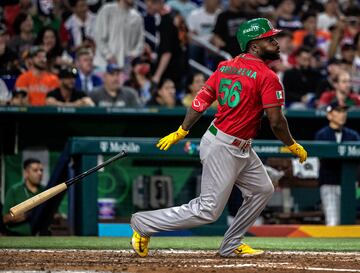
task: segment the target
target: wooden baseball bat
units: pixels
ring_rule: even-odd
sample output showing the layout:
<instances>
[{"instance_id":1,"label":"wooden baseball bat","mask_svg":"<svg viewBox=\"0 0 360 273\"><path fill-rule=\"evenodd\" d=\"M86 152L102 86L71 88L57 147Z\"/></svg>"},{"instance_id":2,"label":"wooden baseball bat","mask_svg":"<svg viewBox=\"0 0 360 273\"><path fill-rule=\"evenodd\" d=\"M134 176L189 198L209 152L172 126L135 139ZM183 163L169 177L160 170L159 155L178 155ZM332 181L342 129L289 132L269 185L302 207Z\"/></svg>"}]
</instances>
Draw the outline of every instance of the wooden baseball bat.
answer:
<instances>
[{"instance_id":1,"label":"wooden baseball bat","mask_svg":"<svg viewBox=\"0 0 360 273\"><path fill-rule=\"evenodd\" d=\"M56 195L62 192L68 188L73 184L79 181L83 178L93 173L109 164L114 161L120 158L127 156L127 152L123 150L123 151L119 153L113 157L94 167L60 184L50 188L22 202L15 206L10 209L10 213L12 217L17 217L24 214L24 213L41 204Z\"/></svg>"}]
</instances>

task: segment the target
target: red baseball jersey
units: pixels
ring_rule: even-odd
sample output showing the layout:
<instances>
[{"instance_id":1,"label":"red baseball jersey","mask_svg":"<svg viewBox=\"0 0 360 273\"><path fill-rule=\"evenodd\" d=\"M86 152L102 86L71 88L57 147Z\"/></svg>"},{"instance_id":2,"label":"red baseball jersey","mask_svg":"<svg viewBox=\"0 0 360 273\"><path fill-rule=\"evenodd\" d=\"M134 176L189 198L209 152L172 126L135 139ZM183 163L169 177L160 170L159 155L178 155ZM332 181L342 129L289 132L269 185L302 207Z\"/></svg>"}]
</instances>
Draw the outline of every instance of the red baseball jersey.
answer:
<instances>
[{"instance_id":1,"label":"red baseball jersey","mask_svg":"<svg viewBox=\"0 0 360 273\"><path fill-rule=\"evenodd\" d=\"M264 108L278 107L284 105L284 92L283 87L277 75L260 59L250 54L241 54L233 59L226 61L220 63L217 69L206 82L193 102L192 107L195 111L202 112L217 98L219 104L214 123L216 127L225 133L243 139L247 139L254 138L259 130L264 111Z\"/></svg>"}]
</instances>

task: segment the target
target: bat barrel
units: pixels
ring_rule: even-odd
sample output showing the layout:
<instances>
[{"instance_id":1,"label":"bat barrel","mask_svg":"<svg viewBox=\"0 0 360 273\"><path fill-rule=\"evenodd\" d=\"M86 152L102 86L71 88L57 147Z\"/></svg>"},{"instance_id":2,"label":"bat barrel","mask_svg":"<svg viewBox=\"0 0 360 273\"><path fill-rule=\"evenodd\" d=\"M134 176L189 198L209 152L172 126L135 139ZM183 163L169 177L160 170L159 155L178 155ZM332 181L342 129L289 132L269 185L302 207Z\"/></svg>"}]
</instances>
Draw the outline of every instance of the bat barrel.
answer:
<instances>
[{"instance_id":1,"label":"bat barrel","mask_svg":"<svg viewBox=\"0 0 360 273\"><path fill-rule=\"evenodd\" d=\"M127 152L123 150L123 151L119 153L111 158L96 166L67 181L62 183L36 195L11 208L10 213L12 217L16 217L20 216L31 209L39 205L44 202L63 191L76 182L89 175L104 167L114 161L120 158L127 156Z\"/></svg>"},{"instance_id":2,"label":"bat barrel","mask_svg":"<svg viewBox=\"0 0 360 273\"><path fill-rule=\"evenodd\" d=\"M10 209L10 213L13 217L17 217L23 214L38 205L44 202L63 191L67 189L67 185L64 183L62 183L49 189L34 196L15 206Z\"/></svg>"}]
</instances>

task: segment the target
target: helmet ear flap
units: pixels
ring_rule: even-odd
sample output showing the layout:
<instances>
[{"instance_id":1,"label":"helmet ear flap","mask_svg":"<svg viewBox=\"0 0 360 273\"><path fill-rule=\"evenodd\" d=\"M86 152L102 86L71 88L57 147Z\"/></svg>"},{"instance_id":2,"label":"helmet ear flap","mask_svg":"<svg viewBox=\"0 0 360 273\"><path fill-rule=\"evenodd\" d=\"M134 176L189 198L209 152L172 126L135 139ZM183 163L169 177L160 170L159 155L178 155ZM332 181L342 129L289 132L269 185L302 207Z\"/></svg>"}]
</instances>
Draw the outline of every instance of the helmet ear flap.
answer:
<instances>
[{"instance_id":1,"label":"helmet ear flap","mask_svg":"<svg viewBox=\"0 0 360 273\"><path fill-rule=\"evenodd\" d=\"M242 53L246 52L250 52L249 51L251 47L252 46L254 45L253 41L257 39L250 39L247 41L242 41L242 43L239 42L241 51Z\"/></svg>"}]
</instances>

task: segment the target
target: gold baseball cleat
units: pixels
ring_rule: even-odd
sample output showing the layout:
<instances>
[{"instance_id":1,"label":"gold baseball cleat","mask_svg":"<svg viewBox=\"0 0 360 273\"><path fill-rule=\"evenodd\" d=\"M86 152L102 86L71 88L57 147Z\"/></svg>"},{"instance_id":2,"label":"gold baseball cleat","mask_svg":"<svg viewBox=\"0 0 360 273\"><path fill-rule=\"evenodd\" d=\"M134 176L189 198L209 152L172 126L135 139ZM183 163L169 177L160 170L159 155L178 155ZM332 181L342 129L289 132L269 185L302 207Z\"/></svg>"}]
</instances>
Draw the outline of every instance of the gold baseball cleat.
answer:
<instances>
[{"instance_id":1,"label":"gold baseball cleat","mask_svg":"<svg viewBox=\"0 0 360 273\"><path fill-rule=\"evenodd\" d=\"M150 237L144 237L139 234L135 231L134 230L130 244L132 245L132 247L137 254L141 257L146 257L148 254L148 244L150 240Z\"/></svg>"},{"instance_id":2,"label":"gold baseball cleat","mask_svg":"<svg viewBox=\"0 0 360 273\"><path fill-rule=\"evenodd\" d=\"M251 248L249 245L242 243L239 247L235 249L232 256L254 256L263 254L264 252L263 250L255 249Z\"/></svg>"}]
</instances>

